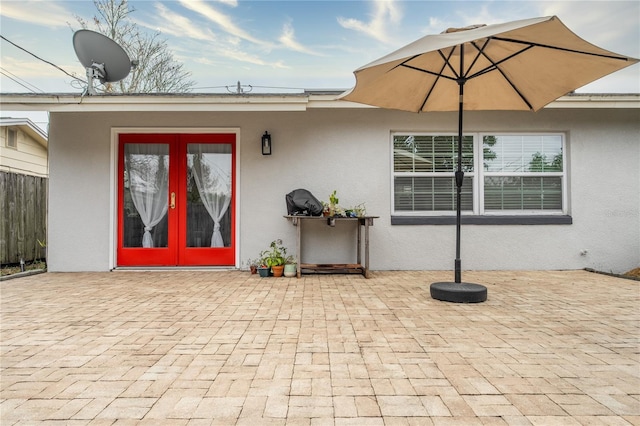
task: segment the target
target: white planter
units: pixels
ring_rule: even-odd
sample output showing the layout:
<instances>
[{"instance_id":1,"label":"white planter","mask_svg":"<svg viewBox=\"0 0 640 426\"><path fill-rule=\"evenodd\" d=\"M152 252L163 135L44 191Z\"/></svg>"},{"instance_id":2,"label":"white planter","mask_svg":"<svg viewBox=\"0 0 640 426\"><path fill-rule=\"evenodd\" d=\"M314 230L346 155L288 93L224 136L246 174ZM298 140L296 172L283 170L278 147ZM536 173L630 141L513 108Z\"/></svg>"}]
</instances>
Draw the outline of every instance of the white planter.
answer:
<instances>
[{"instance_id":1,"label":"white planter","mask_svg":"<svg viewBox=\"0 0 640 426\"><path fill-rule=\"evenodd\" d=\"M285 267L284 272L284 276L287 277L295 277L297 273L297 271L296 264L286 264Z\"/></svg>"}]
</instances>

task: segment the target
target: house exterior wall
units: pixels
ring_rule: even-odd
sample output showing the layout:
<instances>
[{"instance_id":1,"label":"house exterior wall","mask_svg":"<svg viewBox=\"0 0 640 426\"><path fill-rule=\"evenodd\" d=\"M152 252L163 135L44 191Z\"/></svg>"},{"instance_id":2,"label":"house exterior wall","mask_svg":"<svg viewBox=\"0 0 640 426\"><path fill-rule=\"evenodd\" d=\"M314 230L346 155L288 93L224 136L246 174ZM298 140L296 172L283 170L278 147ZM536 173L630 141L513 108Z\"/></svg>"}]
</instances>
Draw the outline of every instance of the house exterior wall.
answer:
<instances>
[{"instance_id":1,"label":"house exterior wall","mask_svg":"<svg viewBox=\"0 0 640 426\"><path fill-rule=\"evenodd\" d=\"M391 225L392 182L390 132L399 131L454 133L457 128L457 113L416 114L368 108L316 108L297 112L186 112L94 113L52 112L50 121L50 180L48 264L50 271L103 271L115 267L115 149L113 129L162 129L238 128L238 267L249 258L253 258L273 240L280 237L294 253L296 230L286 218L285 194L296 188L306 188L323 201L336 189L343 207L365 202L368 215L379 216L370 232L370 262L372 270L452 270L455 256L455 225ZM569 214L574 223L566 225L466 225L462 227L462 269L469 270L540 269L574 269L589 268L620 273L640 265L640 126L635 109L563 109L528 112L465 112L465 132L562 132L566 135ZM355 231L342 224L332 228L320 223L305 230L302 261L355 263ZM273 138L273 156L261 156L260 137L267 130Z\"/></svg>"},{"instance_id":2,"label":"house exterior wall","mask_svg":"<svg viewBox=\"0 0 640 426\"><path fill-rule=\"evenodd\" d=\"M2 126L0 129L0 170L13 173L24 174L42 177L47 177L48 173L47 153L47 149L39 143L32 137L16 126L12 126L17 132L17 148L7 147L8 130L9 126Z\"/></svg>"}]
</instances>

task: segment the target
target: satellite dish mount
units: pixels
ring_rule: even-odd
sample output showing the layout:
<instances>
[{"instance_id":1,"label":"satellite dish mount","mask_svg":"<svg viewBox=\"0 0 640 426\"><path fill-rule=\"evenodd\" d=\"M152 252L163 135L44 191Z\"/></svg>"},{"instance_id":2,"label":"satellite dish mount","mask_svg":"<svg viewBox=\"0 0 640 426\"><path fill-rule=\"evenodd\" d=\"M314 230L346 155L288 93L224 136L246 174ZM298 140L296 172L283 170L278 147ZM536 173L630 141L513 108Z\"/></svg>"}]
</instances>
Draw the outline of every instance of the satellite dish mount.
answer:
<instances>
[{"instance_id":1,"label":"satellite dish mount","mask_svg":"<svg viewBox=\"0 0 640 426\"><path fill-rule=\"evenodd\" d=\"M106 75L104 64L92 63L91 67L86 67L86 73L88 84L86 91L87 94L91 95L95 95L96 93L93 80L98 78L103 83Z\"/></svg>"},{"instance_id":2,"label":"satellite dish mount","mask_svg":"<svg viewBox=\"0 0 640 426\"><path fill-rule=\"evenodd\" d=\"M99 80L101 84L120 81L125 78L129 73L131 69L137 61L132 62L127 54L121 46L111 39L99 33L88 30L80 30L74 33L73 40L74 49L79 60L85 68L88 82L87 88L84 94L95 95L94 80Z\"/></svg>"}]
</instances>

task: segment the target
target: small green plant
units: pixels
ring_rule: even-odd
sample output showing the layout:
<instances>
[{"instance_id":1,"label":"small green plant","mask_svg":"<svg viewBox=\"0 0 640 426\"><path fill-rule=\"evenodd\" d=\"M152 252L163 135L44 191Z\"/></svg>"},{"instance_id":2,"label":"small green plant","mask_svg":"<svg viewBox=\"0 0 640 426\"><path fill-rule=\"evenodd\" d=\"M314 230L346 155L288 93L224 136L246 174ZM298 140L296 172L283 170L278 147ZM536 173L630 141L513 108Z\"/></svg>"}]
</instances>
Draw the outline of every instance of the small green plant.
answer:
<instances>
[{"instance_id":1,"label":"small green plant","mask_svg":"<svg viewBox=\"0 0 640 426\"><path fill-rule=\"evenodd\" d=\"M296 262L297 264L295 256L291 255L290 255L285 258L285 265L288 264L294 264L295 266Z\"/></svg>"},{"instance_id":2,"label":"small green plant","mask_svg":"<svg viewBox=\"0 0 640 426\"><path fill-rule=\"evenodd\" d=\"M339 200L337 196L336 190L335 190L329 195L328 214L330 216L335 216L339 214L340 210L340 208L338 204Z\"/></svg>"},{"instance_id":3,"label":"small green plant","mask_svg":"<svg viewBox=\"0 0 640 426\"><path fill-rule=\"evenodd\" d=\"M292 257L287 255L287 251L286 247L284 247L281 239L278 239L271 242L268 249L264 250L260 253L261 260L261 264L268 267L279 266L286 264Z\"/></svg>"},{"instance_id":4,"label":"small green plant","mask_svg":"<svg viewBox=\"0 0 640 426\"><path fill-rule=\"evenodd\" d=\"M335 189L329 197L329 203L334 206L338 205L339 201L336 194L336 190Z\"/></svg>"}]
</instances>

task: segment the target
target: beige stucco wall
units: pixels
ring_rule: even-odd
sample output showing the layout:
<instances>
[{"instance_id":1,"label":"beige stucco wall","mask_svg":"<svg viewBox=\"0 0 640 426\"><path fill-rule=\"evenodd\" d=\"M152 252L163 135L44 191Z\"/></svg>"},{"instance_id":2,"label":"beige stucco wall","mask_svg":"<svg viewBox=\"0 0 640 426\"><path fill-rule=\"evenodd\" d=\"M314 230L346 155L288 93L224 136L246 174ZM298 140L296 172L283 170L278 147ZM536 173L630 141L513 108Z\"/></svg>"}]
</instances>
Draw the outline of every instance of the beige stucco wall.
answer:
<instances>
[{"instance_id":1,"label":"beige stucco wall","mask_svg":"<svg viewBox=\"0 0 640 426\"><path fill-rule=\"evenodd\" d=\"M305 188L324 201L332 191L337 189L341 205L349 206L365 202L368 214L380 216L371 230L371 267L375 270L415 269L452 270L455 253L455 226L391 226L391 164L390 131L432 131L453 133L457 127L457 113L415 114L384 110L340 108L291 112L51 113L50 132L49 268L53 271L86 271L109 270L115 266L115 151L112 128L152 128L161 133L163 128L239 128L238 234L239 263L254 257L274 239L281 238L294 251L295 229L286 219L285 193L297 188ZM465 131L566 132L571 225L469 225L462 228L462 269L578 269L587 267L620 273L640 265L640 128L636 110L612 109L549 109L538 112L470 112L465 114ZM303 261L355 262L353 231L343 227L318 226L310 230L308 242L303 245ZM273 137L273 156L261 156L259 140L266 129Z\"/></svg>"}]
</instances>

